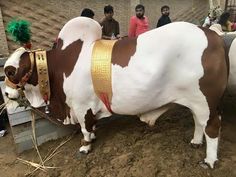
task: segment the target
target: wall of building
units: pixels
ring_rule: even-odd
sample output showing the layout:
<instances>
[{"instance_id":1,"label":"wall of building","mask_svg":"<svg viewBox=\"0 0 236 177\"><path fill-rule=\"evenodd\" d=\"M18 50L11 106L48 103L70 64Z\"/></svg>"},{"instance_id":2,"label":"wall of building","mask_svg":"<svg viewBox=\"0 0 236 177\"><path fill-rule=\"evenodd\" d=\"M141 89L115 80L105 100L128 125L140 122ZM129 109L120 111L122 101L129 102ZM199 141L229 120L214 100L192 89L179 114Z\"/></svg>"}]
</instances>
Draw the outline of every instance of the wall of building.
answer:
<instances>
[{"instance_id":1,"label":"wall of building","mask_svg":"<svg viewBox=\"0 0 236 177\"><path fill-rule=\"evenodd\" d=\"M2 12L1 11L1 7L0 9L0 58L4 58L3 57L8 55L9 54L8 49L8 47L6 37L5 30L3 22Z\"/></svg>"},{"instance_id":2,"label":"wall of building","mask_svg":"<svg viewBox=\"0 0 236 177\"><path fill-rule=\"evenodd\" d=\"M78 0L39 0L0 0L0 6L2 10L3 22L5 27L10 20L17 17L21 19L29 20L31 22L32 40L33 48L40 48L47 49L51 48L53 42L56 38L63 25L70 19L79 16L83 8L87 7L93 9L95 13L95 20L100 21L104 16L103 11L104 5L111 4L114 8L114 17L120 24L121 35L127 35L129 20L130 16L135 14L134 8L139 3L143 4L146 9L146 14L149 18L151 28L155 28L157 20L160 16L160 9L162 5L167 4L170 6L171 10L170 18L171 17L173 21L185 21L196 22L188 17L192 16L196 19L202 18L207 14L208 6L208 0L118 0ZM17 44L7 37L7 43L10 53L20 46Z\"/></svg>"}]
</instances>

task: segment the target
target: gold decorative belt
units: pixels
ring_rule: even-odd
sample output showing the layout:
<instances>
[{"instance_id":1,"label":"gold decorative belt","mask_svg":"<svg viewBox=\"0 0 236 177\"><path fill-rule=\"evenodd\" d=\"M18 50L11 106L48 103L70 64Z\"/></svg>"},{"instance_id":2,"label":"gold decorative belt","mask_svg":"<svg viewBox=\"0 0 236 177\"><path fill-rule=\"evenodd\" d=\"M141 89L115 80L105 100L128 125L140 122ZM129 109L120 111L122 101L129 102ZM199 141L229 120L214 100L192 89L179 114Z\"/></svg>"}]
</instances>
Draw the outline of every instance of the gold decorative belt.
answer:
<instances>
[{"instance_id":1,"label":"gold decorative belt","mask_svg":"<svg viewBox=\"0 0 236 177\"><path fill-rule=\"evenodd\" d=\"M42 50L37 50L39 51L35 51L35 57L37 69L38 79L39 86L41 95L42 95L44 100L47 101L49 100L51 92L50 91L50 84L49 80L48 69L47 60L46 51Z\"/></svg>"},{"instance_id":2,"label":"gold decorative belt","mask_svg":"<svg viewBox=\"0 0 236 177\"><path fill-rule=\"evenodd\" d=\"M92 56L92 65L91 67L92 79L94 90L97 95L103 102L106 106L109 111L112 112L110 108L110 106L112 95L112 91L111 68L111 64L112 50L114 45L117 40L100 40L95 42L93 49Z\"/></svg>"}]
</instances>

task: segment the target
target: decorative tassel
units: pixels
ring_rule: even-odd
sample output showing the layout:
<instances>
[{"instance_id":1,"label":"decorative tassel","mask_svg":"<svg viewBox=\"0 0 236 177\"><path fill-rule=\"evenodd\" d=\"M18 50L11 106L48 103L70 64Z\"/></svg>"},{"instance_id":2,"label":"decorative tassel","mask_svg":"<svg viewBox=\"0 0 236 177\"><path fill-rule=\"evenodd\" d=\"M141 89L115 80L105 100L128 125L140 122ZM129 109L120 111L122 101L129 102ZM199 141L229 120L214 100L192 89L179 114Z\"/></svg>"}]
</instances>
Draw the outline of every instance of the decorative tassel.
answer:
<instances>
[{"instance_id":1,"label":"decorative tassel","mask_svg":"<svg viewBox=\"0 0 236 177\"><path fill-rule=\"evenodd\" d=\"M6 31L8 31L7 32L15 42L18 42L23 46L27 48L31 47L31 42L30 44L31 37L30 24L31 23L25 20L20 20L14 19L8 23Z\"/></svg>"}]
</instances>

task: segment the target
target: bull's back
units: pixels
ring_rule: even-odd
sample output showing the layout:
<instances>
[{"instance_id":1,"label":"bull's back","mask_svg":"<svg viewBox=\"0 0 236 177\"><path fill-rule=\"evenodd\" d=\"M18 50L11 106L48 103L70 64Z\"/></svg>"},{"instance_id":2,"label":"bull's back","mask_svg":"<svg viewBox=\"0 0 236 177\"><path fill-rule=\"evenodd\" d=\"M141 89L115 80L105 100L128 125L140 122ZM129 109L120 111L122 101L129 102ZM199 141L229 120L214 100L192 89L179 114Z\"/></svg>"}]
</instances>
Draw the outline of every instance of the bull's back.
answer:
<instances>
[{"instance_id":1,"label":"bull's back","mask_svg":"<svg viewBox=\"0 0 236 177\"><path fill-rule=\"evenodd\" d=\"M125 114L143 112L151 110L173 101L182 97L187 93L182 90L188 89L190 87L199 88L199 80L204 74L201 57L208 44L207 38L204 32L196 26L188 23L181 22L177 23L174 23L145 33L137 38L137 41L135 53L130 58L128 63L125 67L115 64L112 68L112 86L113 90L112 107L113 111L118 113Z\"/></svg>"}]
</instances>

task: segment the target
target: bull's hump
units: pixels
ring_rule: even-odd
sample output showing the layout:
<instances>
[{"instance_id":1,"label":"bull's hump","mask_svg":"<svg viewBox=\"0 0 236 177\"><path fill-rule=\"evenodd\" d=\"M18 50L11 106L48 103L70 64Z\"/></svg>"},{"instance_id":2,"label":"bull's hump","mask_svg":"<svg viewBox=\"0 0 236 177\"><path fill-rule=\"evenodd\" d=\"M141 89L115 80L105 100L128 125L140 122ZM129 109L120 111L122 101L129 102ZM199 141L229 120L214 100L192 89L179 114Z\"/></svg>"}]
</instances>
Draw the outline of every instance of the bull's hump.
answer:
<instances>
[{"instance_id":1,"label":"bull's hump","mask_svg":"<svg viewBox=\"0 0 236 177\"><path fill-rule=\"evenodd\" d=\"M136 51L137 38L136 40L136 38L128 39L130 38L126 38L122 40L118 40L115 44L112 51L112 59L111 61L114 66L116 64L122 67L124 67L128 66L129 62L131 58L131 56L133 56Z\"/></svg>"}]
</instances>

